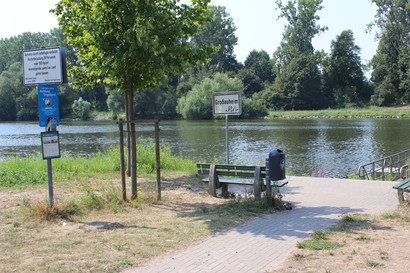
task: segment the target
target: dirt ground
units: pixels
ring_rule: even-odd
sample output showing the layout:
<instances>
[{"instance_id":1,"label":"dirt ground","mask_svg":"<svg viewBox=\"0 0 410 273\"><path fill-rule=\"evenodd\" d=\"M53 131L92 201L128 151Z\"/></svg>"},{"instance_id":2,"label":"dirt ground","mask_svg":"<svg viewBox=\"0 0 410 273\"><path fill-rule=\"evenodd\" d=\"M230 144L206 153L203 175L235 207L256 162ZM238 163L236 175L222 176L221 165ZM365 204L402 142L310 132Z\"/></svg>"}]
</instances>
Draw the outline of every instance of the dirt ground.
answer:
<instances>
[{"instance_id":1,"label":"dirt ground","mask_svg":"<svg viewBox=\"0 0 410 273\"><path fill-rule=\"evenodd\" d=\"M209 236L213 232L206 226L209 219L192 216L191 212L204 204L226 201L210 197L200 188L195 188L187 182L185 188L164 193L164 198L168 198L168 202L143 209L131 208L116 212L108 211L97 211L70 221L62 220L50 222L42 222L30 220L22 212L28 200L32 203L47 200L47 188L43 185L20 190L0 190L0 272L117 272L124 268L140 264L157 255L178 248L186 247L196 240ZM389 272L400 273L409 272L406 261L410 255L410 219L409 206L386 215L364 216L369 220L364 224L347 231L340 231L335 227L336 232L329 239L339 243L342 247L332 250L322 250L318 251L298 249L291 253L287 261L278 268L274 269L270 273L304 272L304 273L315 272L333 273L338 272ZM79 193L77 188L56 186L56 202Z\"/></svg>"},{"instance_id":2,"label":"dirt ground","mask_svg":"<svg viewBox=\"0 0 410 273\"><path fill-rule=\"evenodd\" d=\"M42 221L31 217L27 211L29 206L40 202L44 204L48 200L47 185L35 186L21 190L15 189L0 189L0 272L118 272L125 268L132 266L137 266L152 257L171 250L189 246L193 242L201 239L212 234L212 229L208 228L209 219L205 217L198 217L197 209L204 206L226 202L225 200L213 198L206 194L200 188L196 189L192 185L186 186L183 180L188 178L177 175L176 180L186 188L176 187L163 192L164 202L158 202L146 207L133 207L127 206L114 211L110 209L96 210L67 219L60 219L49 221ZM82 193L78 186L68 185L63 186L56 183L54 189L56 206L71 198L78 198ZM94 181L94 184L101 184L107 181ZM164 184L172 184L174 181L164 181ZM140 184L145 179L139 179Z\"/></svg>"},{"instance_id":3,"label":"dirt ground","mask_svg":"<svg viewBox=\"0 0 410 273\"><path fill-rule=\"evenodd\" d=\"M315 272L332 273L342 272L357 273L377 272L384 273L405 273L410 272L407 262L410 252L410 219L409 208L401 209L388 215L368 216L363 216L369 219L368 224L361 225L349 231L338 231L337 227L332 228L337 232L329 237L330 241L340 243L342 246L333 250L312 250L298 249L292 252L286 262L279 267L269 273L285 273L298 272L311 273Z\"/></svg>"}]
</instances>

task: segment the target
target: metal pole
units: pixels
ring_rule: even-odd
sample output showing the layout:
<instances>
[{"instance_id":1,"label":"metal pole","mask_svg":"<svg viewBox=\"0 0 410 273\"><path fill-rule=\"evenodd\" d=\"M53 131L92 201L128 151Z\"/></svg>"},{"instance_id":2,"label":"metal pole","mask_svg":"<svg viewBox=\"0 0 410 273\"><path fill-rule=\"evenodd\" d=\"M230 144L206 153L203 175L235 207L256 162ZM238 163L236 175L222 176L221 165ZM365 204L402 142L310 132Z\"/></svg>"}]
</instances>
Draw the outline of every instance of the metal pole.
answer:
<instances>
[{"instance_id":1,"label":"metal pole","mask_svg":"<svg viewBox=\"0 0 410 273\"><path fill-rule=\"evenodd\" d=\"M51 159L47 159L48 178L48 187L49 199L49 203L50 207L53 207L54 205L53 188L52 168L52 163Z\"/></svg>"},{"instance_id":2,"label":"metal pole","mask_svg":"<svg viewBox=\"0 0 410 273\"><path fill-rule=\"evenodd\" d=\"M266 196L269 197L271 196L272 191L271 187L270 174L269 174L271 170L269 168L269 162L268 160L270 159L266 159L266 165L265 163L266 169Z\"/></svg>"},{"instance_id":3,"label":"metal pole","mask_svg":"<svg viewBox=\"0 0 410 273\"><path fill-rule=\"evenodd\" d=\"M228 124L228 115L226 115L226 164L229 164L230 160L229 159L229 142L228 127L229 129Z\"/></svg>"},{"instance_id":4,"label":"metal pole","mask_svg":"<svg viewBox=\"0 0 410 273\"><path fill-rule=\"evenodd\" d=\"M159 125L159 119L156 118L155 123L155 136L156 156L156 170L157 190L157 200L161 200L161 181L160 162L160 138L159 134L160 130Z\"/></svg>"}]
</instances>

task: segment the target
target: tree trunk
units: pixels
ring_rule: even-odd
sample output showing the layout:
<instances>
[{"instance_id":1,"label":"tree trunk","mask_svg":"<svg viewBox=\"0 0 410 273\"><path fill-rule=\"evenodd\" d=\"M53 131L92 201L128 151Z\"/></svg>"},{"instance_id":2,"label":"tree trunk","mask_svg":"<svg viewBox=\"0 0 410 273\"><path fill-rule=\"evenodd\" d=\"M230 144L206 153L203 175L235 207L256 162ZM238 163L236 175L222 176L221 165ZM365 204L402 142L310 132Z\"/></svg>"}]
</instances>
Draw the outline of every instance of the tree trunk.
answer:
<instances>
[{"instance_id":1,"label":"tree trunk","mask_svg":"<svg viewBox=\"0 0 410 273\"><path fill-rule=\"evenodd\" d=\"M136 144L135 123L129 123L129 129L130 143L129 152L130 162L131 184L131 200L135 200L137 197L137 163L136 148ZM133 105L134 95L132 85L129 85L127 92L127 104L126 102L127 108L127 119L129 122L133 120L134 116L134 109Z\"/></svg>"}]
</instances>

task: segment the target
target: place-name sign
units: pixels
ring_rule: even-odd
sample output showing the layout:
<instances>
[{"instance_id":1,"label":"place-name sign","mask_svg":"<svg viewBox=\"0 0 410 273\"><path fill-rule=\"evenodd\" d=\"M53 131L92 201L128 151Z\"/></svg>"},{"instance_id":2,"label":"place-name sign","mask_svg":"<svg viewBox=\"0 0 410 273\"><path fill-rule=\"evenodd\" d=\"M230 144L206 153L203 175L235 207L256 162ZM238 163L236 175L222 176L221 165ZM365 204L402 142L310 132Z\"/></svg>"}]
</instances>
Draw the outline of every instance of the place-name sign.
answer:
<instances>
[{"instance_id":1,"label":"place-name sign","mask_svg":"<svg viewBox=\"0 0 410 273\"><path fill-rule=\"evenodd\" d=\"M231 92L217 92L213 94L213 114L214 116L225 115L242 115L241 93L237 91L233 91Z\"/></svg>"}]
</instances>

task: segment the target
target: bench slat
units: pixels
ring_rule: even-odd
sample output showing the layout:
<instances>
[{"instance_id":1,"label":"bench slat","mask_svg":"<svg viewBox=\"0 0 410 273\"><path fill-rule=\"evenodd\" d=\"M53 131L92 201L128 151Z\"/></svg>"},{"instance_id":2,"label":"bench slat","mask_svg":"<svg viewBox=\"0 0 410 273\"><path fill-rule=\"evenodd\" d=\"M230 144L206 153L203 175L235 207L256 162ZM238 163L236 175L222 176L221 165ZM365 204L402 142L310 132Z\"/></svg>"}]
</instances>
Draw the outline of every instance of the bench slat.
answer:
<instances>
[{"instance_id":1,"label":"bench slat","mask_svg":"<svg viewBox=\"0 0 410 273\"><path fill-rule=\"evenodd\" d=\"M397 184L392 187L395 189L400 189L405 190L409 188L410 186L410 178L406 178L408 179L404 180Z\"/></svg>"},{"instance_id":2,"label":"bench slat","mask_svg":"<svg viewBox=\"0 0 410 273\"><path fill-rule=\"evenodd\" d=\"M226 177L219 177L219 183L237 184L248 185L253 185L253 179L249 179ZM282 180L284 181L271 181L271 186L276 187L281 187L289 183L287 182L289 181ZM209 178L207 177L208 178L204 178L200 181L205 182L209 182ZM267 186L266 185L266 180L263 180L263 185Z\"/></svg>"},{"instance_id":3,"label":"bench slat","mask_svg":"<svg viewBox=\"0 0 410 273\"><path fill-rule=\"evenodd\" d=\"M236 177L253 178L254 176L254 172L248 172L230 171L225 171L217 170L216 172L218 176L225 176L230 177L228 176ZM209 171L204 171L198 170L198 174L203 175L209 175ZM264 178L266 177L266 173L261 173L261 177Z\"/></svg>"},{"instance_id":4,"label":"bench slat","mask_svg":"<svg viewBox=\"0 0 410 273\"><path fill-rule=\"evenodd\" d=\"M257 166L236 165L231 165L217 164L215 166L217 170L230 170L249 171L254 171ZM204 171L209 170L211 164L205 163L196 163L198 170L202 170ZM267 167L264 166L260 167L262 172L266 172L266 168Z\"/></svg>"}]
</instances>

